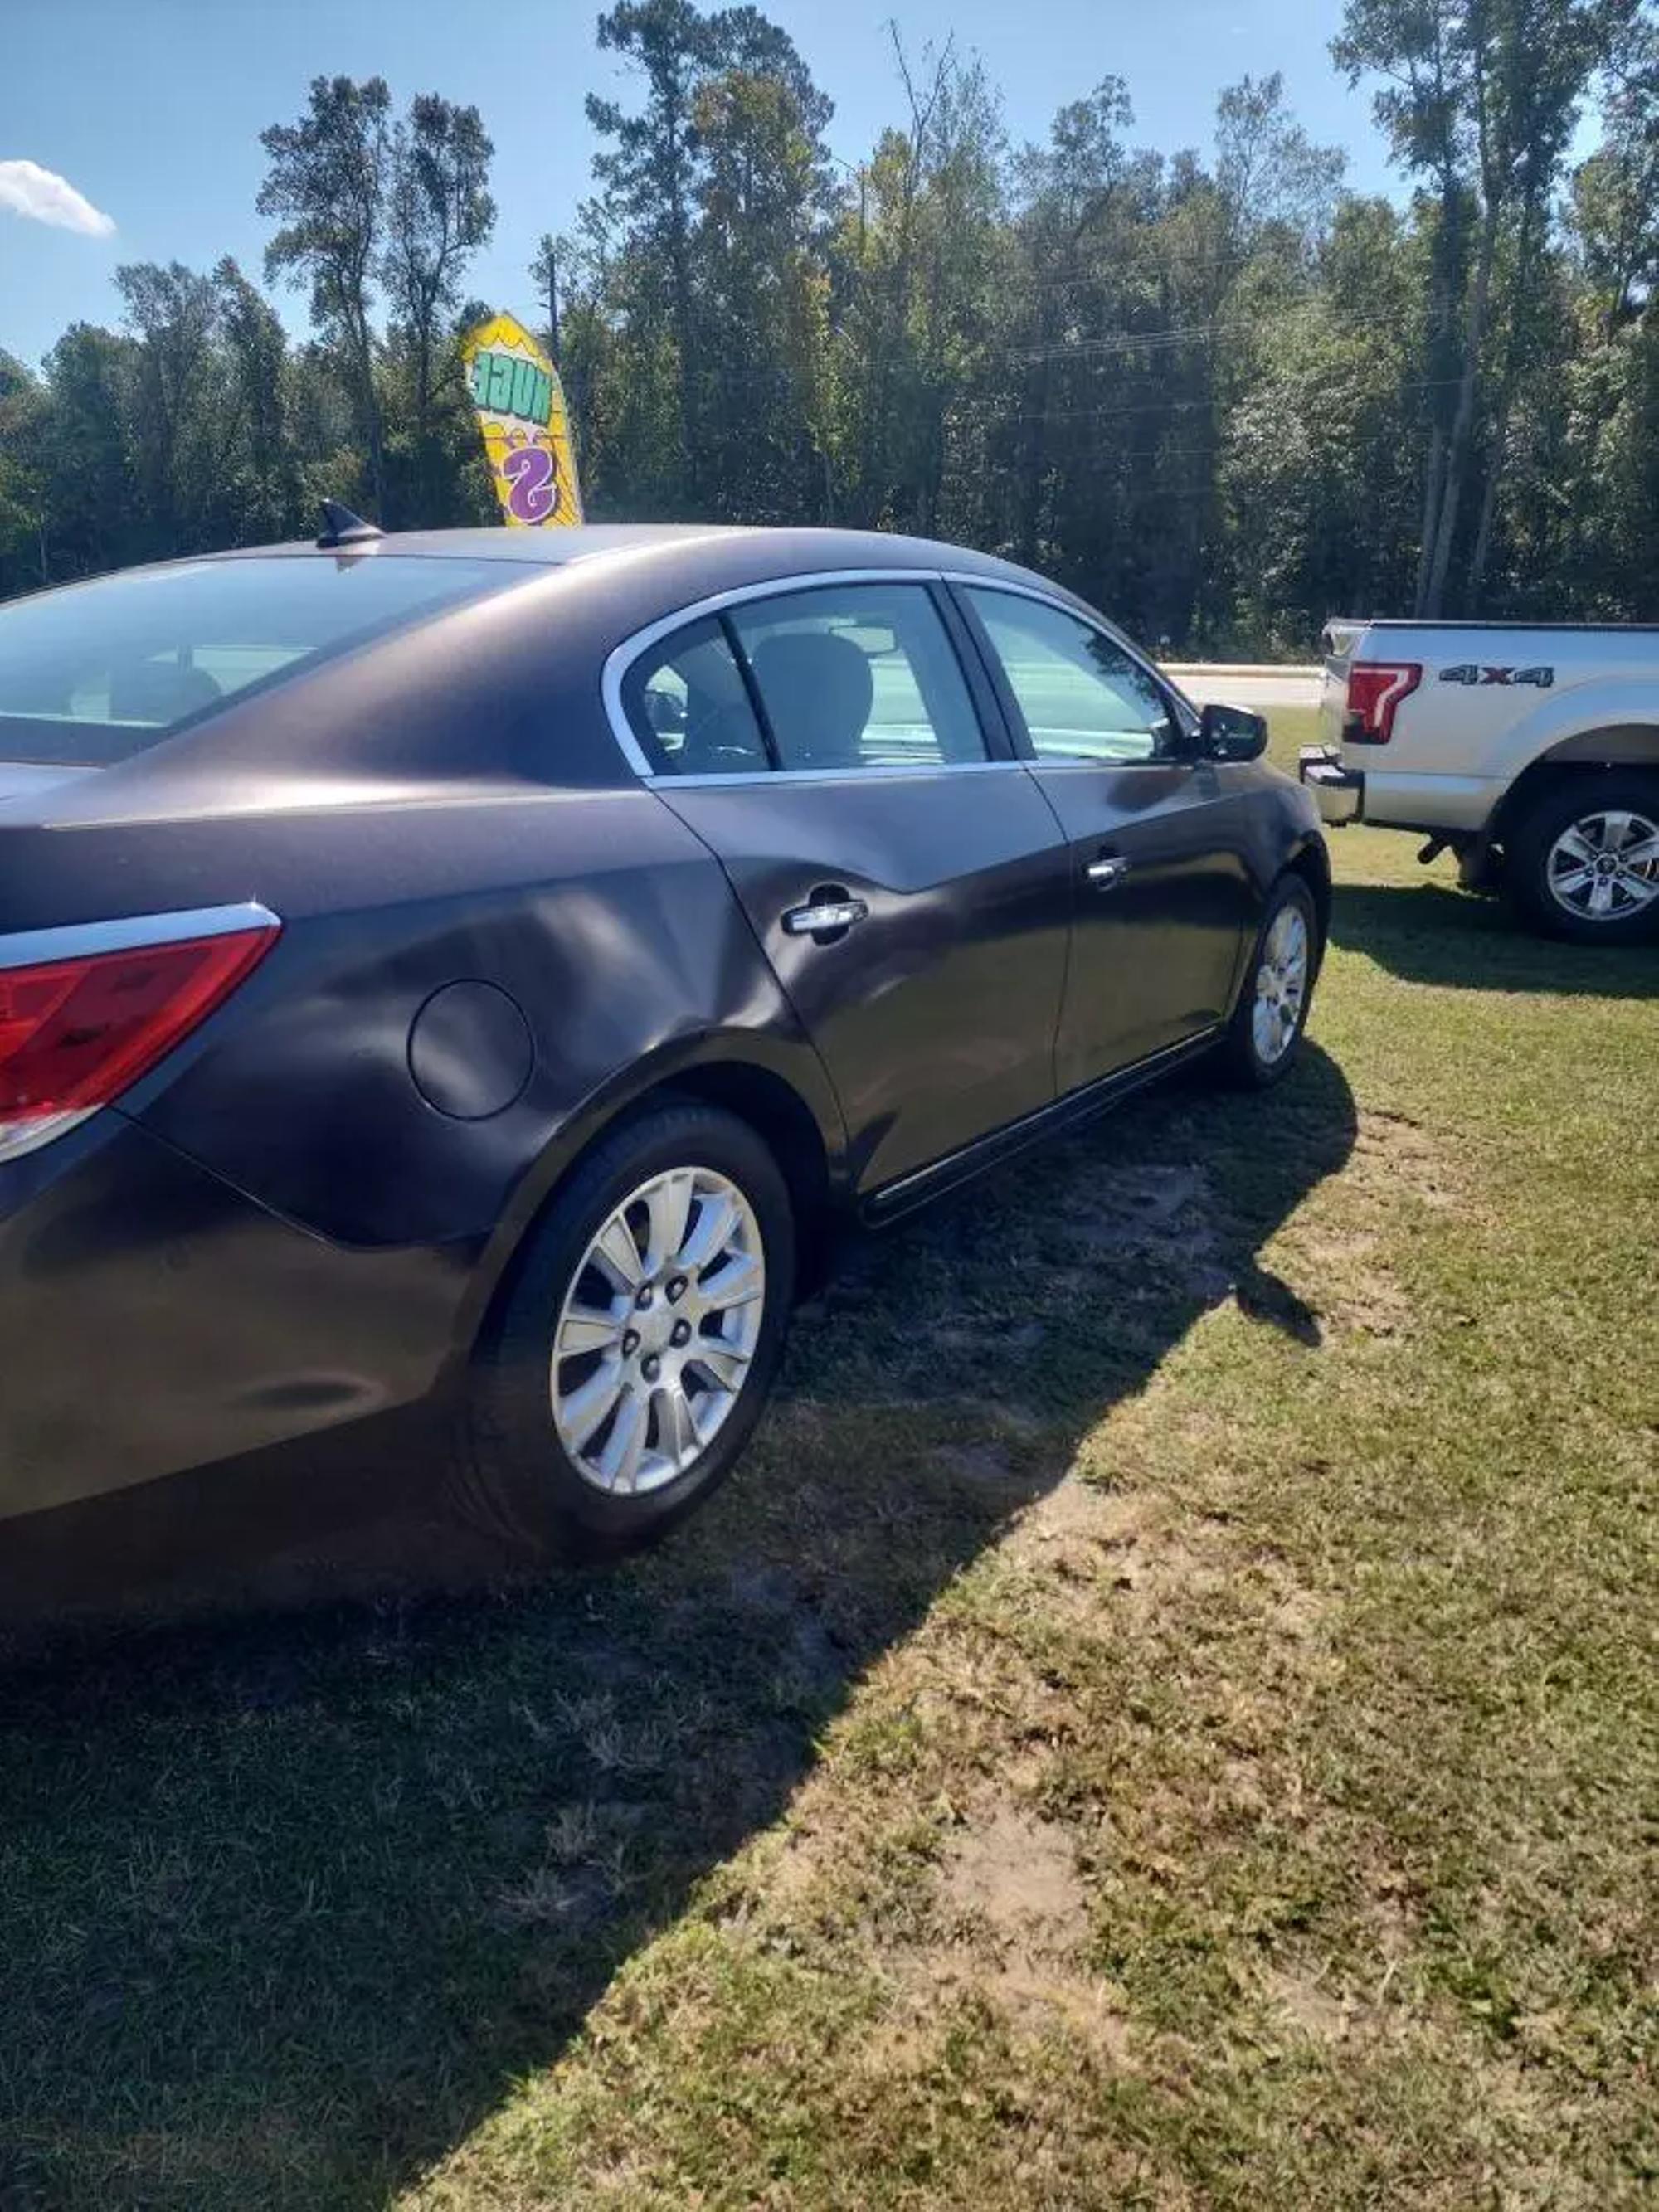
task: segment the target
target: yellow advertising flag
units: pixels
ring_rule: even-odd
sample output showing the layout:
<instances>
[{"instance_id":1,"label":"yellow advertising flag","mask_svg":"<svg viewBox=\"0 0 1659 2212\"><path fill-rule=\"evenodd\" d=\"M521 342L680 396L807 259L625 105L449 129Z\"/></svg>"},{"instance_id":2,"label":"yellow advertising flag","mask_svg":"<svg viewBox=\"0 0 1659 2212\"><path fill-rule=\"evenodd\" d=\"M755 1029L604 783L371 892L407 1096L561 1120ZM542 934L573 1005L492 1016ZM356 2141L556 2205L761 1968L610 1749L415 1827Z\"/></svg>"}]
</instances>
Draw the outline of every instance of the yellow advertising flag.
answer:
<instances>
[{"instance_id":1,"label":"yellow advertising flag","mask_svg":"<svg viewBox=\"0 0 1659 2212\"><path fill-rule=\"evenodd\" d=\"M508 527L543 527L580 524L582 513L567 406L556 369L539 344L512 316L499 313L470 331L462 340L462 356L503 520Z\"/></svg>"}]
</instances>

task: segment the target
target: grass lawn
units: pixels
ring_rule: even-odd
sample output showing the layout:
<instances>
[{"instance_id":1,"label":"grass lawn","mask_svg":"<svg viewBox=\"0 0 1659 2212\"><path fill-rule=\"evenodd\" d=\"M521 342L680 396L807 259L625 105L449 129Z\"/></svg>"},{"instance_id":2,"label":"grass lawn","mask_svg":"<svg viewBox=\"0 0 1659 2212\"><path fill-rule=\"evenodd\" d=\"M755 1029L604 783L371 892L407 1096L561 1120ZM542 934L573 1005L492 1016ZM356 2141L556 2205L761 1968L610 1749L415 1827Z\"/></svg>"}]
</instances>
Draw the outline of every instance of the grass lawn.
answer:
<instances>
[{"instance_id":1,"label":"grass lawn","mask_svg":"<svg viewBox=\"0 0 1659 2212\"><path fill-rule=\"evenodd\" d=\"M1596 2208L1649 2203L1659 2173L1655 1814L1659 1804L1659 959L1544 946L1416 865L1410 840L1342 832L1334 940L1304 1067L1266 1101L1167 1090L866 1249L796 1332L783 1400L722 1498L659 1556L533 1590L129 1627L16 1656L0 1681L0 2208L570 2209L1083 2212L1083 2208Z\"/></svg>"}]
</instances>

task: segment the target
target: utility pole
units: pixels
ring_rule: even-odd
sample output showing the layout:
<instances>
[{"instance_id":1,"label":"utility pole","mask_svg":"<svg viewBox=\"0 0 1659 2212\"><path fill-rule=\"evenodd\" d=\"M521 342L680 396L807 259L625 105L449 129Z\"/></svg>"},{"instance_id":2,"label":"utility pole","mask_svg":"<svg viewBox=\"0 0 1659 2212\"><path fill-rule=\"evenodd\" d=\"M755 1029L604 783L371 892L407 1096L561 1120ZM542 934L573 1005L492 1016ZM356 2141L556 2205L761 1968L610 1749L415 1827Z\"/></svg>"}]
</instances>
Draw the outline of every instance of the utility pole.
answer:
<instances>
[{"instance_id":1,"label":"utility pole","mask_svg":"<svg viewBox=\"0 0 1659 2212\"><path fill-rule=\"evenodd\" d=\"M556 369L560 365L560 335L558 295L557 241L553 234L545 232L540 240L532 267L532 274L546 303L550 356Z\"/></svg>"}]
</instances>

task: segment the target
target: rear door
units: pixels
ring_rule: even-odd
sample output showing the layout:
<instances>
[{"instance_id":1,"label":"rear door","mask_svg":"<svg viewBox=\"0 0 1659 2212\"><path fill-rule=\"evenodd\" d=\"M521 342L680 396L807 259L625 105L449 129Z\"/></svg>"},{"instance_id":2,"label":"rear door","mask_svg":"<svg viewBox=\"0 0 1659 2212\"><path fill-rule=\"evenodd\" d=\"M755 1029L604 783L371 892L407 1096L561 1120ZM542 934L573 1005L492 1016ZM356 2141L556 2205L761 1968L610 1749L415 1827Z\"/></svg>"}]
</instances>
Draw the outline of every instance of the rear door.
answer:
<instances>
[{"instance_id":1,"label":"rear door","mask_svg":"<svg viewBox=\"0 0 1659 2212\"><path fill-rule=\"evenodd\" d=\"M1007 746L974 652L958 653L948 599L927 580L846 578L740 592L696 622L658 627L631 661L619 687L622 709L661 796L720 858L759 940L830 1070L847 1118L861 1191L890 1182L1049 1102L1070 918L1065 847L1052 810Z\"/></svg>"},{"instance_id":2,"label":"rear door","mask_svg":"<svg viewBox=\"0 0 1659 2212\"><path fill-rule=\"evenodd\" d=\"M1197 757L1192 713L1110 633L1062 604L1015 587L976 583L957 586L1036 784L1056 813L1069 846L1074 935L1056 1052L1057 1087L1062 1094L1200 1035L1224 1019L1253 911L1241 776Z\"/></svg>"}]
</instances>

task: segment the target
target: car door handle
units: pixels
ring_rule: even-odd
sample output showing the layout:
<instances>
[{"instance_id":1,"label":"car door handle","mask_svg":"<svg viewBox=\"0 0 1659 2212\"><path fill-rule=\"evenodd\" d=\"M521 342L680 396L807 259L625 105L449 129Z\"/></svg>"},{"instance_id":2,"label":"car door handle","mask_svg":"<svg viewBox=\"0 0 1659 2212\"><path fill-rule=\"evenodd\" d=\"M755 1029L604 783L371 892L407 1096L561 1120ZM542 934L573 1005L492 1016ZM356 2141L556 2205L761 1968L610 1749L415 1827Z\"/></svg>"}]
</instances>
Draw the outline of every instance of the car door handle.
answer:
<instances>
[{"instance_id":1,"label":"car door handle","mask_svg":"<svg viewBox=\"0 0 1659 2212\"><path fill-rule=\"evenodd\" d=\"M869 908L863 899L849 897L845 899L820 901L799 906L787 911L782 917L783 928L790 934L799 936L818 936L826 933L842 933L867 917Z\"/></svg>"},{"instance_id":2,"label":"car door handle","mask_svg":"<svg viewBox=\"0 0 1659 2212\"><path fill-rule=\"evenodd\" d=\"M1103 855L1088 865L1086 871L1087 878L1093 888L1101 891L1109 890L1121 883L1130 871L1130 861L1120 855Z\"/></svg>"}]
</instances>

